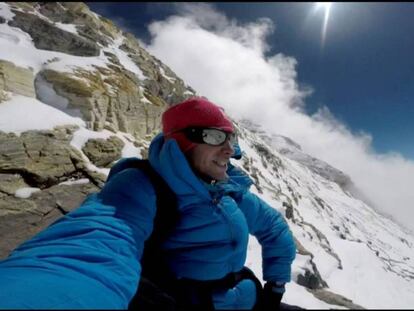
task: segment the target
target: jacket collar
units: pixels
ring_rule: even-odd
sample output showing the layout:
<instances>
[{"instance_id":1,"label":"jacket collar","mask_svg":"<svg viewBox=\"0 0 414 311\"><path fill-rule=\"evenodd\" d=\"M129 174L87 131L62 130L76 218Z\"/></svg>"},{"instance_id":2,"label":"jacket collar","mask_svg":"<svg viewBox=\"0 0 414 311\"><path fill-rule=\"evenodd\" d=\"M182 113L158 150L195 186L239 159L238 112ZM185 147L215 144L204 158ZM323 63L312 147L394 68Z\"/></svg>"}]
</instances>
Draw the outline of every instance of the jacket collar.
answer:
<instances>
[{"instance_id":1,"label":"jacket collar","mask_svg":"<svg viewBox=\"0 0 414 311\"><path fill-rule=\"evenodd\" d=\"M212 198L212 193L215 193L214 197L227 193L234 192L243 192L248 189L253 182L244 172L234 166L230 162L227 172L229 179L212 184L208 184L195 175L183 153L181 151L177 143L174 139L169 139L165 141L162 133L155 137L151 143L149 150L149 160L154 169L161 175L170 187L177 195L179 199L184 199L188 202L193 202Z\"/></svg>"}]
</instances>

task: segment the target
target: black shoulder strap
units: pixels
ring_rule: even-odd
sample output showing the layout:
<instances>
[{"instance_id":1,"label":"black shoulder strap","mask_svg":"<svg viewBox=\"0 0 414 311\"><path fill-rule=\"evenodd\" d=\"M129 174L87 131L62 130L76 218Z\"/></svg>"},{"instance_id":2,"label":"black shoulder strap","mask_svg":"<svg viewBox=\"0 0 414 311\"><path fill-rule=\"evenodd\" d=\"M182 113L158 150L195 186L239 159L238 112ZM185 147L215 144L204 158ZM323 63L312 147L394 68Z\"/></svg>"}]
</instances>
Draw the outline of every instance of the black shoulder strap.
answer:
<instances>
[{"instance_id":1,"label":"black shoulder strap","mask_svg":"<svg viewBox=\"0 0 414 311\"><path fill-rule=\"evenodd\" d=\"M148 160L144 160L136 158L126 158L115 169L114 174L125 169L134 168L141 170L149 179L152 184L156 194L156 213L153 225L153 230L150 236L144 245L144 249L141 261L142 270L141 275L152 281L160 282L170 276L171 274L165 261L165 256L161 248L161 245L173 230L178 222L179 216L177 201L175 194L164 180L152 167Z\"/></svg>"},{"instance_id":2,"label":"black shoulder strap","mask_svg":"<svg viewBox=\"0 0 414 311\"><path fill-rule=\"evenodd\" d=\"M137 168L144 172L151 182L154 188L156 195L156 207L157 207L153 231L145 246L146 249L149 244L160 244L174 228L178 220L178 209L176 196L175 194L164 180L152 167L148 160L137 159L134 161L130 161L126 168Z\"/></svg>"},{"instance_id":3,"label":"black shoulder strap","mask_svg":"<svg viewBox=\"0 0 414 311\"><path fill-rule=\"evenodd\" d=\"M153 186L156 196L156 213L154 221L152 234L150 236L145 245L145 250L149 246L158 246L164 241L174 228L178 220L179 215L178 210L176 195L164 180L153 168L148 159L140 159L136 157L129 158L123 158L115 165L111 169L107 179L108 181L115 175L124 170L132 168L141 170L148 178Z\"/></svg>"},{"instance_id":4,"label":"black shoulder strap","mask_svg":"<svg viewBox=\"0 0 414 311\"><path fill-rule=\"evenodd\" d=\"M138 290L130 302L128 309L131 310L139 309L146 310L155 310L166 309L166 305L170 310L175 303L170 296L163 291L170 286L175 278L167 265L161 245L172 231L177 223L179 218L177 199L175 194L163 179L152 167L148 160L141 160L137 159L128 159L122 163L120 170L131 168L140 169L150 180L154 188L156 195L156 213L152 233L144 245L144 249L141 261L141 276Z\"/></svg>"}]
</instances>

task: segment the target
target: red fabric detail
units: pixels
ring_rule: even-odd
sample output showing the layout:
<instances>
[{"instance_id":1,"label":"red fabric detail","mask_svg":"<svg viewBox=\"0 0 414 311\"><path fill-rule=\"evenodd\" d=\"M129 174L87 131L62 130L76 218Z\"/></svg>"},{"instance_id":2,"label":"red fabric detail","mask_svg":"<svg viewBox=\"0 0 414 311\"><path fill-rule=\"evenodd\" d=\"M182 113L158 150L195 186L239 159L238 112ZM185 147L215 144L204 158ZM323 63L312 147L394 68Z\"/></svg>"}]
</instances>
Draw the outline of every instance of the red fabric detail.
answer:
<instances>
[{"instance_id":1,"label":"red fabric detail","mask_svg":"<svg viewBox=\"0 0 414 311\"><path fill-rule=\"evenodd\" d=\"M184 134L181 132L176 132L167 136L166 135L166 139L175 139L177 142L182 152L185 153L190 150L198 144L192 142L186 138Z\"/></svg>"}]
</instances>

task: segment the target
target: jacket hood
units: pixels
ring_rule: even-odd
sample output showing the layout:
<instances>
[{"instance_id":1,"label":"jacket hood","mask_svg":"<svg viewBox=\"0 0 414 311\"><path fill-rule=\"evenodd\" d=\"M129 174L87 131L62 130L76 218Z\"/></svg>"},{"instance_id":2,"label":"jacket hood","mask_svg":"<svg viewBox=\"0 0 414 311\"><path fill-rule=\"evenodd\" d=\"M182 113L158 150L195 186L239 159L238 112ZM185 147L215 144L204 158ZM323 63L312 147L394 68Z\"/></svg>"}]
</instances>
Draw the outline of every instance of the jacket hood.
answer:
<instances>
[{"instance_id":1,"label":"jacket hood","mask_svg":"<svg viewBox=\"0 0 414 311\"><path fill-rule=\"evenodd\" d=\"M180 201L184 199L186 203L195 203L201 200L210 200L211 196L198 177L193 172L187 160L174 139L165 140L162 133L155 137L151 143L149 150L149 161L153 168L162 176L169 186L176 194L179 200Z\"/></svg>"},{"instance_id":2,"label":"jacket hood","mask_svg":"<svg viewBox=\"0 0 414 311\"><path fill-rule=\"evenodd\" d=\"M161 133L152 140L149 150L149 160L152 166L164 179L172 190L176 193L179 200L189 204L212 199L210 192L214 191L214 187L206 187L206 184L199 178L195 174L189 164L185 156L180 149L177 143L174 139L165 140L163 134ZM243 192L248 189L253 182L247 175L230 163L227 172L229 179L225 181L217 183L217 189L220 189L220 192ZM232 158L240 159L242 154L238 145L235 148L235 154Z\"/></svg>"}]
</instances>

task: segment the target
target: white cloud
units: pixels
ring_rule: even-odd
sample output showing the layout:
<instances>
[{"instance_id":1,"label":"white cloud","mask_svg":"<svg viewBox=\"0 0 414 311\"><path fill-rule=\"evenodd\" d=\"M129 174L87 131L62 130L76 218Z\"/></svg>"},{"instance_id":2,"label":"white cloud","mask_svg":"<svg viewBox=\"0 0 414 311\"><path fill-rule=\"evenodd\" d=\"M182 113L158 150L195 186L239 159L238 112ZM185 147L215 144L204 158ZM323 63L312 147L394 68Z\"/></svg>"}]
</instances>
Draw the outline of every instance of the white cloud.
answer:
<instances>
[{"instance_id":1,"label":"white cloud","mask_svg":"<svg viewBox=\"0 0 414 311\"><path fill-rule=\"evenodd\" d=\"M208 4L183 4L177 6L181 11L165 20L152 23L149 27L152 39L147 49L170 67L200 94L221 105L235 118L248 118L263 125L265 130L287 136L300 143L304 151L327 162L350 175L353 181L381 211L394 216L396 220L412 229L414 193L409 186L414 184L414 163L397 154L378 155L374 153L371 147L372 137L366 133L353 133L332 115L326 107L311 116L306 115L302 109L307 95L311 94L311 89L300 89L297 82L297 62L294 58L281 54L265 57L268 48L265 37L275 29L270 20L264 19L243 25L234 20L230 20Z\"/></svg>"}]
</instances>

